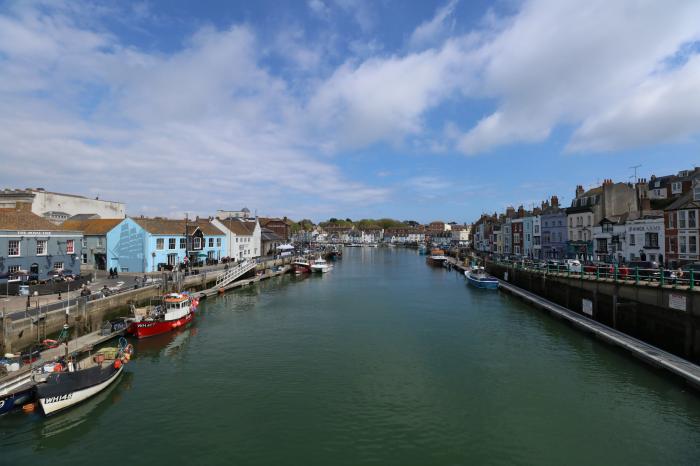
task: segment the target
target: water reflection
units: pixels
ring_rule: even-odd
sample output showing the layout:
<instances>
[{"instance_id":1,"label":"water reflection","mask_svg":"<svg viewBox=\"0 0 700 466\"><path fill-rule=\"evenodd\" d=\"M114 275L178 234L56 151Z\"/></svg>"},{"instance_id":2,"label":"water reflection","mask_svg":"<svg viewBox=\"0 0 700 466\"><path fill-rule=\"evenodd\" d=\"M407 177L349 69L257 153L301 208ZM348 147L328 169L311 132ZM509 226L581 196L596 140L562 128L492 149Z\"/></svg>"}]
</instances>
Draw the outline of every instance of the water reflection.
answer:
<instances>
[{"instance_id":1,"label":"water reflection","mask_svg":"<svg viewBox=\"0 0 700 466\"><path fill-rule=\"evenodd\" d=\"M94 425L100 421L100 417L109 410L121 403L124 392L131 389L133 374L129 372L124 372L119 379L102 392L81 404L66 411L47 418L42 422L37 424L35 431L38 441L38 448L57 448L64 447L69 441L74 442L82 435L86 434ZM70 433L70 440L65 436Z\"/></svg>"},{"instance_id":2,"label":"water reflection","mask_svg":"<svg viewBox=\"0 0 700 466\"><path fill-rule=\"evenodd\" d=\"M197 330L196 323L192 323L188 328L174 331L140 340L134 342L134 346L136 351L136 357L140 359L145 358L155 360L159 359L161 355L171 357L182 350L185 346L190 338L197 334ZM201 319L202 315L197 315L196 319Z\"/></svg>"}]
</instances>

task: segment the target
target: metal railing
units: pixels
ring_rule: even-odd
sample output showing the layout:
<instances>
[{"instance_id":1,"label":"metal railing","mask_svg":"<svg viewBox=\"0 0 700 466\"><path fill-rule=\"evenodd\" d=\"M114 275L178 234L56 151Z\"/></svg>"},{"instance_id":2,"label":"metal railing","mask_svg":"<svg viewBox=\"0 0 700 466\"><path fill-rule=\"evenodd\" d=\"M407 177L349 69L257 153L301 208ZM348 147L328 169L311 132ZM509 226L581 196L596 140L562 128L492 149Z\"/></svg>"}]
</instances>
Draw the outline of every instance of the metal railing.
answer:
<instances>
[{"instance_id":1,"label":"metal railing","mask_svg":"<svg viewBox=\"0 0 700 466\"><path fill-rule=\"evenodd\" d=\"M623 264L583 264L579 266L572 266L565 263L515 261L507 260L498 260L491 263L511 268L548 275L565 276L569 278L574 278L609 281L639 285L678 287L685 287L692 290L700 285L700 274L691 269L685 270L658 268L653 269L627 266Z\"/></svg>"},{"instance_id":2,"label":"metal railing","mask_svg":"<svg viewBox=\"0 0 700 466\"><path fill-rule=\"evenodd\" d=\"M225 286L232 282L241 276L257 266L257 261L245 261L230 269L218 277L215 284L216 287L220 287Z\"/></svg>"}]
</instances>

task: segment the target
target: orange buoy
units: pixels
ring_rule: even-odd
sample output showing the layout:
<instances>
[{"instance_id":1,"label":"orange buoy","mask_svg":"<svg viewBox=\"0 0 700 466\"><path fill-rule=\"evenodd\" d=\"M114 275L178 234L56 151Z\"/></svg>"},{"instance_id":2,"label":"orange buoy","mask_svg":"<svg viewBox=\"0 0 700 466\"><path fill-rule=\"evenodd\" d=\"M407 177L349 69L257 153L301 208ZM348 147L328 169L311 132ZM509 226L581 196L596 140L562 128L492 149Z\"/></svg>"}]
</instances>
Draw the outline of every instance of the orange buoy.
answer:
<instances>
[{"instance_id":1,"label":"orange buoy","mask_svg":"<svg viewBox=\"0 0 700 466\"><path fill-rule=\"evenodd\" d=\"M121 360L117 359L114 363L114 367L115 369L119 369L120 368L122 364Z\"/></svg>"},{"instance_id":2,"label":"orange buoy","mask_svg":"<svg viewBox=\"0 0 700 466\"><path fill-rule=\"evenodd\" d=\"M61 363L56 363L53 368L53 372L61 372L63 369L63 367Z\"/></svg>"},{"instance_id":3,"label":"orange buoy","mask_svg":"<svg viewBox=\"0 0 700 466\"><path fill-rule=\"evenodd\" d=\"M35 403L30 403L22 406L22 408L23 412L28 413L34 412L36 406Z\"/></svg>"}]
</instances>

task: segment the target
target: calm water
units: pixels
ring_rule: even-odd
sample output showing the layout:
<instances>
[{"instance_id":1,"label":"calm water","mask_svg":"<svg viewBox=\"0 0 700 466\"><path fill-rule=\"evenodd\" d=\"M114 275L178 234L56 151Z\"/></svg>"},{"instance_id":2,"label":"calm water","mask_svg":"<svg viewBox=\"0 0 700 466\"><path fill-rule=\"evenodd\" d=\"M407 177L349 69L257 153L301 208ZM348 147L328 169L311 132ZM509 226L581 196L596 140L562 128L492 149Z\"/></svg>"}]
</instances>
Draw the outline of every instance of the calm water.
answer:
<instances>
[{"instance_id":1,"label":"calm water","mask_svg":"<svg viewBox=\"0 0 700 466\"><path fill-rule=\"evenodd\" d=\"M458 274L426 266L423 258L408 250L345 249L346 256L329 275L301 278L283 277L204 303L194 326L183 332L136 343L137 357L128 367L129 371L111 391L71 411L49 419L21 413L0 418L0 465L134 465L203 464L307 465L606 464L698 464L700 456L700 395L629 357L503 294L469 289Z\"/></svg>"}]
</instances>

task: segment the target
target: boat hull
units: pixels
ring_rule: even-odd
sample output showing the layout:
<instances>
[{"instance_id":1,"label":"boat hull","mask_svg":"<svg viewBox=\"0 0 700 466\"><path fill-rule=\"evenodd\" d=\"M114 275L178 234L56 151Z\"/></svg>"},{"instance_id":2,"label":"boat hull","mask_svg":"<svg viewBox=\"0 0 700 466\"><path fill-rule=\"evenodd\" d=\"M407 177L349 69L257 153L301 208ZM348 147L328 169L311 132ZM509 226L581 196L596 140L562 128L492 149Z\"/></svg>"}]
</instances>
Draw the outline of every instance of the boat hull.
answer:
<instances>
[{"instance_id":1,"label":"boat hull","mask_svg":"<svg viewBox=\"0 0 700 466\"><path fill-rule=\"evenodd\" d=\"M467 280L468 284L477 288L493 290L498 289L499 285L498 281L495 279L480 279L472 277L469 275L467 275Z\"/></svg>"},{"instance_id":2,"label":"boat hull","mask_svg":"<svg viewBox=\"0 0 700 466\"><path fill-rule=\"evenodd\" d=\"M296 274L302 274L309 273L312 271L311 270L310 266L301 264L294 264L294 270Z\"/></svg>"},{"instance_id":3,"label":"boat hull","mask_svg":"<svg viewBox=\"0 0 700 466\"><path fill-rule=\"evenodd\" d=\"M161 334L166 333L187 325L193 320L194 312L190 312L179 319L159 321L148 321L132 322L128 328L127 333L140 339L150 337Z\"/></svg>"},{"instance_id":4,"label":"boat hull","mask_svg":"<svg viewBox=\"0 0 700 466\"><path fill-rule=\"evenodd\" d=\"M50 379L44 384L37 386L37 396L40 405L45 415L49 416L74 406L98 394L111 385L123 371L123 364L116 368L111 364L105 368L97 367L71 373L62 373L52 374L55 380ZM64 381L60 379L69 379Z\"/></svg>"},{"instance_id":5,"label":"boat hull","mask_svg":"<svg viewBox=\"0 0 700 466\"><path fill-rule=\"evenodd\" d=\"M21 408L25 404L33 400L34 398L34 386L6 395L0 396L0 416L9 412L15 409Z\"/></svg>"},{"instance_id":6,"label":"boat hull","mask_svg":"<svg viewBox=\"0 0 700 466\"><path fill-rule=\"evenodd\" d=\"M313 267L312 265L311 270L312 272L317 273L325 273L329 272L330 267Z\"/></svg>"}]
</instances>

